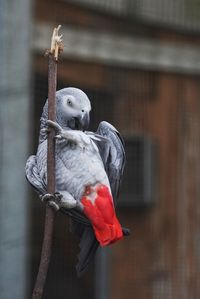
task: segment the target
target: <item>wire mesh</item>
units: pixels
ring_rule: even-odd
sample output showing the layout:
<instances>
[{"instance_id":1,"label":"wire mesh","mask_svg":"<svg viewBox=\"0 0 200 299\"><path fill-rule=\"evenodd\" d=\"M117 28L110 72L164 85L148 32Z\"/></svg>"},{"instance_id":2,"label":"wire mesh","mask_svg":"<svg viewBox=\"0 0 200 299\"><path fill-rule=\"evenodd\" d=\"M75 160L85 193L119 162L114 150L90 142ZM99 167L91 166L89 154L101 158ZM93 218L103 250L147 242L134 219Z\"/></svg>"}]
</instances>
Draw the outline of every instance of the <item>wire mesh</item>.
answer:
<instances>
[{"instance_id":1,"label":"wire mesh","mask_svg":"<svg viewBox=\"0 0 200 299\"><path fill-rule=\"evenodd\" d=\"M199 1L160 1L156 0L128 1L115 0L107 1L78 0L74 1L44 1L34 0L34 15L32 23L33 28L32 41L32 48L29 54L32 60L31 78L32 108L29 121L34 129L29 133L30 154L35 154L38 145L39 122L43 106L47 97L47 60L43 57L42 46L46 50L43 42L38 46L34 44L60 22L64 28L71 28L68 32L73 43L67 53L68 41L63 37L67 54L62 56L58 66L58 89L69 86L82 88L90 98L92 105L90 130L95 131L100 121L105 120L111 123L118 129L125 141L127 157L124 180L122 187L120 205L116 207L117 214L123 226L130 228L132 234L123 240L110 246L108 253L97 255L98 261L94 260L86 274L80 280L76 277L75 266L79 249L78 239L69 232L69 218L57 212L52 257L44 297L50 299L58 298L133 299L159 299L200 298L199 276L200 270L200 191L199 187L200 151L199 137L200 133L200 70L198 53L200 41L199 26ZM29 214L28 221L30 236L26 250L29 256L28 291L30 295L38 267L43 232L44 214L44 206L29 188ZM142 60L131 59L135 54L132 47L140 45ZM152 200L151 206L144 203L150 187ZM147 147L154 143L156 149L153 155L148 154ZM5 91L0 84L0 95L9 98L9 90ZM78 37L85 33L84 45L76 42ZM10 220L0 220L10 227L14 223ZM160 67L156 68L154 61L159 56ZM185 68L173 67L174 60L180 67L183 63ZM1 113L1 125L3 128L2 115L9 108L5 108ZM23 109L18 115L21 122L23 118ZM129 205L123 205L123 198L128 199ZM16 23L24 16L19 14ZM8 70L12 68L6 59ZM9 189L9 184L0 187ZM95 51L101 44L101 51ZM107 40L112 36L116 41ZM88 41L91 49L86 48ZM7 51L11 50L7 42ZM71 52L74 46L75 55ZM51 29L43 32L43 28ZM115 59L108 59L113 55Z\"/></svg>"},{"instance_id":2,"label":"wire mesh","mask_svg":"<svg viewBox=\"0 0 200 299\"><path fill-rule=\"evenodd\" d=\"M67 232L67 224L63 235L63 228L69 221L57 215L57 227L54 245L54 252L46 289L45 298L65 298L66 294L71 298L92 298L100 296L98 289L99 283L95 282L95 277L100 280L109 275L109 295L103 292L109 299L136 298L190 298L191 294L193 298L198 298L199 290L197 284L197 280L199 268L193 265L198 258L198 237L199 221L192 207L198 211L199 207L196 191L198 186L197 171L199 148L195 141L198 137L198 120L199 75L186 74L179 71L171 73L164 68L159 71L139 65L110 64L102 58L96 61L91 59L66 56L60 62L58 89L67 86L76 86L83 89L89 96L92 106L90 130L95 131L101 120L107 120L118 128L125 140L127 155L127 168L125 168L125 181L122 189L121 200L122 204L116 209L122 224L131 229L132 235L121 242L112 246L108 257L102 260L103 270L98 267L98 263L91 266L89 271L83 279L77 280L73 267L76 261L76 254L78 250L78 241ZM153 1L149 2L145 1L122 1L106 1L76 1L76 6L65 1L67 9L73 14L79 13L78 21L70 19L70 24L75 30L80 27L80 22L87 13L91 16L97 12L102 14L94 31L93 23L88 20L81 23L84 28L91 30L98 35L104 22L104 12L112 17L114 10L119 12L125 22L129 24L126 28L113 19L112 27L109 23L108 32L115 32L115 36L122 34L122 30L131 37L130 31L130 19L140 21L142 26L144 19L147 23L166 24L171 31L171 27L182 26L186 30L190 24L194 24L186 15L186 3L182 1L174 3ZM34 75L35 127L37 133L41 109L47 94L47 80L43 61L37 51L34 56L35 66ZM155 187L152 192L153 201L151 206L140 205L136 198L141 202L144 198L148 183L147 172L150 180L155 177ZM147 139L156 144L155 161L151 157L149 166L144 168L146 161L143 144ZM174 41L191 48L193 43L190 38L181 40L181 36L166 39L166 31L160 32L159 27L159 36L165 43ZM154 37L153 41L156 42L156 31L147 33L144 29L136 31L137 36L148 39ZM136 203L135 207L123 207L123 195ZM193 131L194 119L188 120L189 114L196 117L196 137L190 140ZM191 180L187 180L187 173L196 180L196 186ZM196 153L188 153L187 149L192 141L191 148ZM195 220L193 224L187 210L189 209ZM109 264L106 268L105 260L109 257ZM55 19L59 20L58 12L55 12ZM32 217L33 227L36 220ZM99 271L99 275L94 275L95 271ZM132 9L127 12L127 7ZM198 28L198 22L194 25Z\"/></svg>"},{"instance_id":3,"label":"wire mesh","mask_svg":"<svg viewBox=\"0 0 200 299\"><path fill-rule=\"evenodd\" d=\"M111 13L123 16L130 18L136 18L141 21L156 24L164 25L169 27L173 27L179 29L199 30L200 28L199 15L200 17L200 4L199 0L194 0L190 1L186 0L175 0L177 1L169 0L165 0L161 1L157 0L111 0L107 1L101 0L78 0L72 1L68 0L68 2L76 3L80 5L98 10L105 13Z\"/></svg>"}]
</instances>

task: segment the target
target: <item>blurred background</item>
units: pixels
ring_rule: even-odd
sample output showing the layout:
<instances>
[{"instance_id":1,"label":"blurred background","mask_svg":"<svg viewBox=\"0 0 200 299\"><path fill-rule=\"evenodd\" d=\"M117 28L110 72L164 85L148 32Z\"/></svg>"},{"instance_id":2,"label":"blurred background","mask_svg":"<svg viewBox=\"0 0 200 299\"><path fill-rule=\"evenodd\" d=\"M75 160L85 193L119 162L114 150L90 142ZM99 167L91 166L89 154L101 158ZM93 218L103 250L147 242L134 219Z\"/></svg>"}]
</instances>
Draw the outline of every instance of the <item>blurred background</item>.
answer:
<instances>
[{"instance_id":1,"label":"blurred background","mask_svg":"<svg viewBox=\"0 0 200 299\"><path fill-rule=\"evenodd\" d=\"M80 280L76 277L75 266L79 249L76 237L70 234L68 229L69 219L57 213L54 237L53 252L43 299L81 298L86 299L170 299L200 299L200 94L200 0L56 0L0 0L0 193L0 299L23 299L30 298L39 263L44 225L44 206L25 180L24 167L28 156L35 153L37 147L40 115L47 96L47 60L43 54L48 48L53 27L62 24L62 30L65 47L58 66L58 89L69 86L79 87L87 93L92 103L91 122L90 130L95 130L101 120L108 120L120 131L125 140L127 161L117 212L122 225L131 228L131 236L98 253L88 272Z\"/></svg>"}]
</instances>

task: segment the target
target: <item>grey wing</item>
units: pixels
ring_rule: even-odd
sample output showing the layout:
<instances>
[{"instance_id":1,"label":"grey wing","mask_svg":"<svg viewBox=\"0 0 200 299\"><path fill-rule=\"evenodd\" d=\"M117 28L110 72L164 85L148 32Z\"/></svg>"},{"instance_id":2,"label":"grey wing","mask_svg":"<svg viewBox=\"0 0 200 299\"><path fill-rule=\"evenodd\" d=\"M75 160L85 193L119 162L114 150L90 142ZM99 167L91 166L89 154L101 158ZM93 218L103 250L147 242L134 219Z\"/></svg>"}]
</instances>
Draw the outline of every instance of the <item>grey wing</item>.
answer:
<instances>
[{"instance_id":1,"label":"grey wing","mask_svg":"<svg viewBox=\"0 0 200 299\"><path fill-rule=\"evenodd\" d=\"M41 178L39 168L38 170L37 157L33 155L29 157L26 164L25 171L26 177L29 182L39 194L45 194L46 192L46 185L43 179Z\"/></svg>"},{"instance_id":2,"label":"grey wing","mask_svg":"<svg viewBox=\"0 0 200 299\"><path fill-rule=\"evenodd\" d=\"M125 152L122 138L119 133L115 128L115 127L105 121L102 121L99 125L98 129L96 133L102 136L108 140L104 142L96 142L97 145L99 149L100 154L104 164L105 169L107 173L110 183L112 194L115 201L117 199L122 178L125 164Z\"/></svg>"}]
</instances>

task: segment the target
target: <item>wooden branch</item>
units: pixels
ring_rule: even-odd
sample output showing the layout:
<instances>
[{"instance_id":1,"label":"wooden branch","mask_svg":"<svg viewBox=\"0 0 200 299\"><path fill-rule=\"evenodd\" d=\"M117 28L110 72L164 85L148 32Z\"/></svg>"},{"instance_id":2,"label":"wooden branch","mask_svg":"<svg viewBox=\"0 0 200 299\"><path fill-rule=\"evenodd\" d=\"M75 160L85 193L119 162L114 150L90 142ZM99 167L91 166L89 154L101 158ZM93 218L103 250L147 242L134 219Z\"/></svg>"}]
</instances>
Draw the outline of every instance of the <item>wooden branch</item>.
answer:
<instances>
[{"instance_id":1,"label":"wooden branch","mask_svg":"<svg viewBox=\"0 0 200 299\"><path fill-rule=\"evenodd\" d=\"M41 257L39 268L32 296L32 299L38 299L42 298L42 296L46 279L51 255L52 248L53 230L55 214L51 207L50 208L47 204L46 208L45 225ZM58 56L63 47L61 38L63 37L57 34L61 26L56 27L53 31L51 42L51 48L48 52L49 61L48 78L48 119L54 121L56 120L56 108L55 101L57 81L57 66ZM55 189L55 131L51 128L48 137L47 162L47 192L54 195Z\"/></svg>"},{"instance_id":2,"label":"wooden branch","mask_svg":"<svg viewBox=\"0 0 200 299\"><path fill-rule=\"evenodd\" d=\"M54 58L57 62L58 58L59 53L63 50L62 35L59 35L59 31L61 27L61 25L60 25L56 28L54 28L51 41L51 47L50 52L54 57Z\"/></svg>"}]
</instances>

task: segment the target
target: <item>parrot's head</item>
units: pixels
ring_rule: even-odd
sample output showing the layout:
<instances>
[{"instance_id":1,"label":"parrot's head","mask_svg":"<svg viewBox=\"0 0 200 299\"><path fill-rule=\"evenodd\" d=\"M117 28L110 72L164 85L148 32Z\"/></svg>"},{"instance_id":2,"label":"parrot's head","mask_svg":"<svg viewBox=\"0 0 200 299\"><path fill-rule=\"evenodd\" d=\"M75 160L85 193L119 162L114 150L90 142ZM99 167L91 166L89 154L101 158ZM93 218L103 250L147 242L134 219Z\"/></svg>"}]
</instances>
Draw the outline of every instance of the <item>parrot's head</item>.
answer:
<instances>
[{"instance_id":1,"label":"parrot's head","mask_svg":"<svg viewBox=\"0 0 200 299\"><path fill-rule=\"evenodd\" d=\"M86 94L81 90L77 88L70 87L66 88L60 90L56 92L56 122L64 129L81 130L83 131L87 129L89 124L90 119L90 115L91 105L89 100ZM40 121L41 121L39 142L41 142L47 138L46 132L42 130L46 127L46 122L48 118L48 99L43 108L43 112Z\"/></svg>"},{"instance_id":2,"label":"parrot's head","mask_svg":"<svg viewBox=\"0 0 200 299\"><path fill-rule=\"evenodd\" d=\"M91 105L89 100L86 94L81 90L77 88L69 87L70 88L65 88L60 90L56 92L56 120L61 127L64 128L68 128L77 130L81 130L83 131L87 129L89 124L90 119L90 115Z\"/></svg>"}]
</instances>

